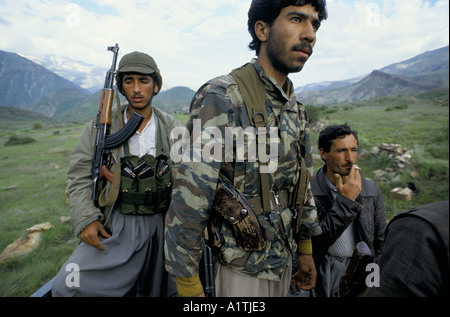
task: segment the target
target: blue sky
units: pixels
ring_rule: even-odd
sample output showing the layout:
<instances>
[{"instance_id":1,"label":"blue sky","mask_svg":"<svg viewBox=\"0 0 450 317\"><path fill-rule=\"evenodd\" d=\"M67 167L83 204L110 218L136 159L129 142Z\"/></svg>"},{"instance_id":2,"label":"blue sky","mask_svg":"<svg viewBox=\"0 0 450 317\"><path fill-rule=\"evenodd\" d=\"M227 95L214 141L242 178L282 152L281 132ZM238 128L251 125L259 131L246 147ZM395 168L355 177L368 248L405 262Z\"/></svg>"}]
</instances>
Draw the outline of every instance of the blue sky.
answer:
<instances>
[{"instance_id":1,"label":"blue sky","mask_svg":"<svg viewBox=\"0 0 450 317\"><path fill-rule=\"evenodd\" d=\"M226 73L250 60L255 55L247 47L251 37L247 31L247 14L251 0L94 0L31 0L0 0L0 50L35 56L55 55L62 56L107 69L110 65L111 54L105 50L107 46L119 43L122 55L135 50L147 52L154 57L162 73L166 86L184 85L196 89L212 77ZM296 87L310 83L359 77L390 64L404 60L424 52L449 45L449 0L327 0L329 17L322 25L314 53L302 72L290 76Z\"/></svg>"}]
</instances>

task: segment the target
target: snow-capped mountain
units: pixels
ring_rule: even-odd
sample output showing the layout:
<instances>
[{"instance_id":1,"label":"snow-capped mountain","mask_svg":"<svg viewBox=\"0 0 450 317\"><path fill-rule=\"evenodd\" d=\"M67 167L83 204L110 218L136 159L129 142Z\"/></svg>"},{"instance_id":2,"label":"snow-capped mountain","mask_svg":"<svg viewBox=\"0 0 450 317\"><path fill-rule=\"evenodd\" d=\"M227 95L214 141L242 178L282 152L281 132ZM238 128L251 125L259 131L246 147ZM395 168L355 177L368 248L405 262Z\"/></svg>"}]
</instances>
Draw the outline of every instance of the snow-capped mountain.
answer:
<instances>
[{"instance_id":1,"label":"snow-capped mountain","mask_svg":"<svg viewBox=\"0 0 450 317\"><path fill-rule=\"evenodd\" d=\"M32 61L42 66L68 80L73 82L86 89L92 92L92 93L97 91L103 87L106 71L109 69L87 64L84 62L54 55L46 55L42 57L31 56L22 54L19 55Z\"/></svg>"}]
</instances>

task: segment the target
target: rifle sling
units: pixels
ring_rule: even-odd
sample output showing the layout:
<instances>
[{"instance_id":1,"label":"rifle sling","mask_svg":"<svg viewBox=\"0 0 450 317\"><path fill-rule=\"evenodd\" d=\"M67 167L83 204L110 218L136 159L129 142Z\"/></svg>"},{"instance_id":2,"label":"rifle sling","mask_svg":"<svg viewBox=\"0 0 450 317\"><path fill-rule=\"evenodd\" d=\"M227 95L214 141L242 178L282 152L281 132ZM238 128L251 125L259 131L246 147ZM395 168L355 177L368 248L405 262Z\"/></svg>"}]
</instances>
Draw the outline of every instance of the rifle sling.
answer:
<instances>
[{"instance_id":1,"label":"rifle sling","mask_svg":"<svg viewBox=\"0 0 450 317\"><path fill-rule=\"evenodd\" d=\"M257 134L257 143L258 149L261 147L266 147L266 138L261 137L261 128L265 128L265 133L268 133L267 128L267 113L265 104L266 96L265 86L255 68L251 63L248 63L243 66L232 71L231 75L235 80L238 85L240 91L246 107L250 122L255 127ZM271 209L270 205L269 186L268 173L260 173L260 190L262 198L263 208L264 212L269 212ZM261 172L261 167L267 164L260 161L260 170Z\"/></svg>"},{"instance_id":2,"label":"rifle sling","mask_svg":"<svg viewBox=\"0 0 450 317\"><path fill-rule=\"evenodd\" d=\"M306 195L306 193L308 181L307 179L308 175L306 164L304 159L300 154L300 175L298 192L295 206L303 205Z\"/></svg>"},{"instance_id":3,"label":"rifle sling","mask_svg":"<svg viewBox=\"0 0 450 317\"><path fill-rule=\"evenodd\" d=\"M265 139L261 138L260 128L265 128L265 133L267 133L267 113L265 104L266 96L265 86L255 68L250 62L243 66L232 71L231 75L235 80L238 85L249 116L250 122L257 130L258 139L257 144L258 147L266 146ZM308 174L306 164L302 154L299 155L300 167L300 176L296 187L297 192L295 201L293 205L300 209L298 212L301 212L301 208L304 203L306 195L308 180ZM270 202L270 194L268 177L268 173L260 173L260 187L264 212L271 211ZM265 163L259 162L261 168ZM298 228L300 221L297 221ZM298 215L299 220L302 218Z\"/></svg>"}]
</instances>

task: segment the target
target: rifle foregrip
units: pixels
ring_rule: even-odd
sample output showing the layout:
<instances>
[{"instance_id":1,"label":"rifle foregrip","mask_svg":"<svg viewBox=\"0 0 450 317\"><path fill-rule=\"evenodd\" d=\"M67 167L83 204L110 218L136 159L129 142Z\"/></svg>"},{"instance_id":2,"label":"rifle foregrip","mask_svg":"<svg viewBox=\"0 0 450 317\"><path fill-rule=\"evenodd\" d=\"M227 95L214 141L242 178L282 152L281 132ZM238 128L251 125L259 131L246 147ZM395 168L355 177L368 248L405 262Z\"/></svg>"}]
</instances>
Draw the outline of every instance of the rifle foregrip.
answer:
<instances>
[{"instance_id":1,"label":"rifle foregrip","mask_svg":"<svg viewBox=\"0 0 450 317\"><path fill-rule=\"evenodd\" d=\"M125 126L117 132L113 134L105 136L105 148L110 149L117 148L130 139L139 128L143 121L145 117L135 112L133 113Z\"/></svg>"},{"instance_id":2,"label":"rifle foregrip","mask_svg":"<svg viewBox=\"0 0 450 317\"><path fill-rule=\"evenodd\" d=\"M110 125L111 123L111 114L113 101L114 91L111 89L103 89L100 104L99 111L101 111L100 123Z\"/></svg>"}]
</instances>

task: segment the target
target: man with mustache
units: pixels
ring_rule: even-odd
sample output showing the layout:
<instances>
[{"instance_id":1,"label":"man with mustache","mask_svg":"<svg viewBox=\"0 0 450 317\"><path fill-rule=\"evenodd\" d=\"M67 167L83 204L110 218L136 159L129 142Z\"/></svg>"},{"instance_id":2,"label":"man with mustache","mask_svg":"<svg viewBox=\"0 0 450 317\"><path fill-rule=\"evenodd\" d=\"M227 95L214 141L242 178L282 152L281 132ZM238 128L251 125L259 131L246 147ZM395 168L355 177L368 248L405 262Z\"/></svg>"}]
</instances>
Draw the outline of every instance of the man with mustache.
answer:
<instances>
[{"instance_id":1,"label":"man with mustache","mask_svg":"<svg viewBox=\"0 0 450 317\"><path fill-rule=\"evenodd\" d=\"M100 197L105 193L111 197L96 207L92 199L93 181L91 177L91 170L96 133L95 119L87 123L72 154L68 172L69 182L71 220L76 235L81 241L76 250L63 266L53 282L52 289L52 296L114 297L132 294L139 296L163 297L176 295L175 280L165 271L164 264L163 244L165 215L169 204L173 178L171 174L172 164L170 157L170 132L180 124L172 117L152 105L152 100L162 89L162 77L153 57L141 52L132 52L122 57L116 75L118 91L126 97L128 105L123 106L119 112L112 111L111 134L119 130L130 118L133 112L141 114L145 119L134 135L118 149L112 149L110 170L115 173L114 178L120 177L120 187L116 189L114 183L107 182Z\"/></svg>"},{"instance_id":2,"label":"man with mustache","mask_svg":"<svg viewBox=\"0 0 450 317\"><path fill-rule=\"evenodd\" d=\"M205 243L205 229L209 230L208 240L218 239L212 245L215 257L215 290L217 296L236 296L249 297L286 296L293 278L293 284L308 291L315 286L316 272L312 256L311 237L320 233L314 201L309 186L305 196L300 230L293 229L289 200L300 177L300 156L305 158L307 168L302 171L304 176L308 172L312 174L312 160L309 136L308 118L305 108L296 99L293 83L288 78L289 74L301 71L311 54L316 41L316 34L322 21L327 17L325 0L289 0L278 1L268 0L253 0L248 15L248 30L252 37L249 47L256 52L257 57L243 67L254 79L243 82L263 89L258 95L263 101L256 106L264 108L261 112L249 113L248 107L251 102L244 101L243 93L247 91L242 83L238 84L234 72L208 81L195 95L191 104L191 114L187 127L192 137L194 121L200 120L202 128L216 127L224 137L228 128L252 129L254 121L268 119L257 136L271 129L277 129L276 138L273 142L277 150L277 164L271 172L261 170L262 160L239 160L236 153L249 148L248 138L240 142L234 139L231 161L226 152L220 161L184 162L180 164L166 221L166 269L176 277L179 296L204 296L204 287L199 278L199 267ZM263 241L259 247L245 247L249 234L241 233L233 231L234 216L226 218L221 213L222 207L233 203L232 198L220 205L215 203L224 182L248 201L253 212L243 208L229 208L237 211L244 222L250 211L257 219L259 225L247 229L252 232L260 230ZM292 278L292 257L298 257L300 264L300 272ZM226 144L226 139L216 139L217 144ZM270 143L263 143L262 148L270 147ZM191 146L198 140L191 138ZM267 176L267 183L261 180ZM207 146L205 139L201 145Z\"/></svg>"},{"instance_id":3,"label":"man with mustache","mask_svg":"<svg viewBox=\"0 0 450 317\"><path fill-rule=\"evenodd\" d=\"M345 271L357 243L361 241L366 242L372 253L376 257L380 254L386 225L384 206L382 196L379 188L376 184L360 175L360 169L356 164L359 142L357 132L352 130L347 124L328 126L320 132L318 142L320 155L325 165L315 173L311 180L311 186L317 208L322 234L313 238L314 259L316 263L318 274L316 287L312 292L312 296L323 297L339 297L339 282Z\"/></svg>"}]
</instances>

